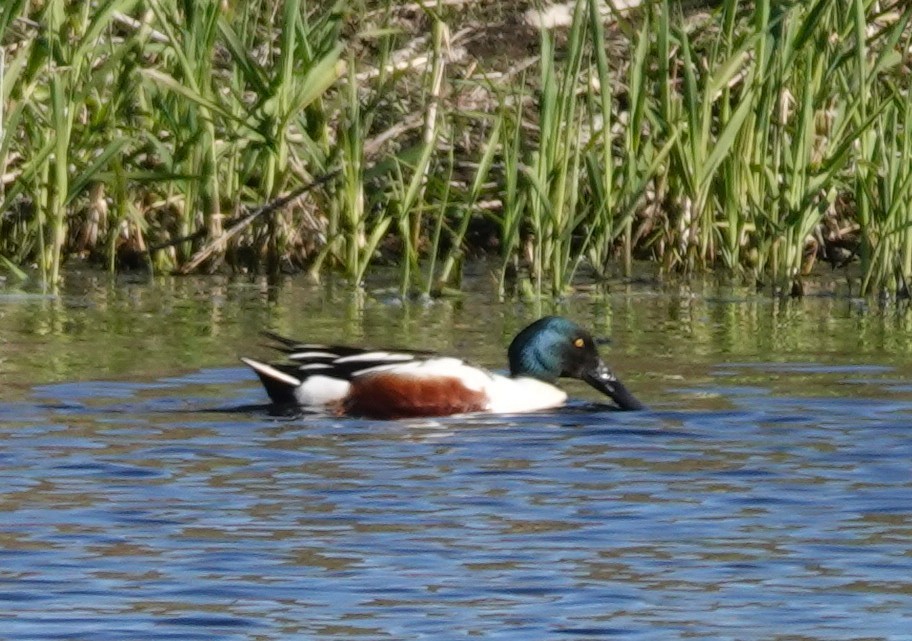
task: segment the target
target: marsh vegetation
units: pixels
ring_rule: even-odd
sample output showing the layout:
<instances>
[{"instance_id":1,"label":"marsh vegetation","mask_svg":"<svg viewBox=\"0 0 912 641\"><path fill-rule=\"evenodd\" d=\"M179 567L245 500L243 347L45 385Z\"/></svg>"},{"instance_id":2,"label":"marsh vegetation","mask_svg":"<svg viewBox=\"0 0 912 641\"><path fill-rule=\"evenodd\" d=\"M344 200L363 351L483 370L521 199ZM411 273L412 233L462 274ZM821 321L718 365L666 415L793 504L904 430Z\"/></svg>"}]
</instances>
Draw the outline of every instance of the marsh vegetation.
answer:
<instances>
[{"instance_id":1,"label":"marsh vegetation","mask_svg":"<svg viewBox=\"0 0 912 641\"><path fill-rule=\"evenodd\" d=\"M113 270L138 267L158 272L334 270L359 283L373 264L396 264L402 292L458 290L462 265L476 255L497 256L500 291L556 295L576 284L629 273L633 260L654 260L666 274L714 269L773 291L798 293L816 261L860 265L859 289L868 294L908 295L912 269L911 5L897 1L847 0L724 2L694 10L666 0L619 13L594 0L579 0L566 26L533 25L525 4L454 1L403 3L357 0L347 2L124 0L88 2L10 0L0 8L0 270L19 275L33 268L46 282L57 282L63 262L87 259Z\"/></svg>"}]
</instances>

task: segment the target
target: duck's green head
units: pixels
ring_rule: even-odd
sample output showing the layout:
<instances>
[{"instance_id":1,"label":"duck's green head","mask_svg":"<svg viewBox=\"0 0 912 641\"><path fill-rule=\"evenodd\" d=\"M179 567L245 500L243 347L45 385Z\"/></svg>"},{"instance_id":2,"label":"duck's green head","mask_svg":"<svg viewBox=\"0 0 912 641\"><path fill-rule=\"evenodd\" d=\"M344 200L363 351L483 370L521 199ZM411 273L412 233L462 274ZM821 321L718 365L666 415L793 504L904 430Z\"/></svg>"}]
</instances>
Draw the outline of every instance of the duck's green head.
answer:
<instances>
[{"instance_id":1,"label":"duck's green head","mask_svg":"<svg viewBox=\"0 0 912 641\"><path fill-rule=\"evenodd\" d=\"M512 376L526 376L553 383L560 377L568 377L582 380L611 398L623 410L639 410L644 406L631 394L600 357L595 342L590 334L574 322L562 317L550 316L540 319L523 329L512 342L507 352Z\"/></svg>"}]
</instances>

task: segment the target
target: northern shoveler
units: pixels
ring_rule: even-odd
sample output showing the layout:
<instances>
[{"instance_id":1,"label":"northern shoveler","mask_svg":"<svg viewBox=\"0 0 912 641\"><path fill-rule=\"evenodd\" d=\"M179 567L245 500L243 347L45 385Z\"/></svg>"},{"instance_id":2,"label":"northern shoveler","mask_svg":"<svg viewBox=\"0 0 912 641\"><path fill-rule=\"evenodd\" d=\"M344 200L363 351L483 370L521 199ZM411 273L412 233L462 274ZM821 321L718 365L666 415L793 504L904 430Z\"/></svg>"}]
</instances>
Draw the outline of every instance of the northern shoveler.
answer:
<instances>
[{"instance_id":1,"label":"northern shoveler","mask_svg":"<svg viewBox=\"0 0 912 641\"><path fill-rule=\"evenodd\" d=\"M258 375L272 401L277 404L321 408L340 414L384 419L437 416L475 412L512 413L544 410L564 405L568 395L553 384L561 377L579 378L611 398L621 410L639 410L644 406L631 394L600 357L592 336L577 324L563 317L549 316L534 322L517 335L508 348L510 376L499 375L467 364L461 359L417 351L381 351L342 346L302 343L269 332L265 333L287 357L287 363L269 364L249 358L242 358Z\"/></svg>"}]
</instances>

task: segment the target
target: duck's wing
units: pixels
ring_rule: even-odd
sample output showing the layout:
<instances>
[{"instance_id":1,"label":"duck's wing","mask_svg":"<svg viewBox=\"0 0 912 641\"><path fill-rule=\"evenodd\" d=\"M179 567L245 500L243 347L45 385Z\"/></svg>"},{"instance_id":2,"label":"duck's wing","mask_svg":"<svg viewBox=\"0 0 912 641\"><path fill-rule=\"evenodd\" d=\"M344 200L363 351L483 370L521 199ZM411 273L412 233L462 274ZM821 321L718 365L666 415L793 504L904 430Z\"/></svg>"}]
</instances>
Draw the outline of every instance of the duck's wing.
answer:
<instances>
[{"instance_id":1,"label":"duck's wing","mask_svg":"<svg viewBox=\"0 0 912 641\"><path fill-rule=\"evenodd\" d=\"M370 372L386 371L397 366L423 361L433 357L433 353L424 351L378 350L340 345L330 345L300 342L269 332L263 334L273 341L272 347L285 355L286 361L279 363L268 363L249 358L240 359L256 372L273 402L280 404L293 403L304 405L325 405L344 399L350 388L350 382L354 377Z\"/></svg>"},{"instance_id":2,"label":"duck's wing","mask_svg":"<svg viewBox=\"0 0 912 641\"><path fill-rule=\"evenodd\" d=\"M342 357L360 354L366 352L373 351L367 348L333 344L328 344L308 343L285 337L270 331L263 331L261 334L272 342L266 345L275 350L283 353L289 356L293 354L305 354L311 352L326 352L336 357ZM414 354L420 354L423 352L416 352Z\"/></svg>"},{"instance_id":3,"label":"duck's wing","mask_svg":"<svg viewBox=\"0 0 912 641\"><path fill-rule=\"evenodd\" d=\"M308 372L328 374L348 380L366 370L370 370L388 365L425 360L437 356L435 352L418 350L376 349L333 344L304 343L268 331L263 334L273 341L272 347L285 355L287 367L297 367L298 372L306 376Z\"/></svg>"}]
</instances>

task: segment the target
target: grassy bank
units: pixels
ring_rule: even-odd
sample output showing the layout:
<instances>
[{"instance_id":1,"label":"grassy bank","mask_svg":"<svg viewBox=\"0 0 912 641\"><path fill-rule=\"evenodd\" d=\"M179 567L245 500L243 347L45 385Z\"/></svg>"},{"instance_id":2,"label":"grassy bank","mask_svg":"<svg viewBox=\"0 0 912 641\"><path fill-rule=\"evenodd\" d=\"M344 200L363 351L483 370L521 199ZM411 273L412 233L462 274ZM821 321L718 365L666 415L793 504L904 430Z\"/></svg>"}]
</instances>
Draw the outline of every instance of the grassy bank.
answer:
<instances>
[{"instance_id":1,"label":"grassy bank","mask_svg":"<svg viewBox=\"0 0 912 641\"><path fill-rule=\"evenodd\" d=\"M803 279L819 258L839 267L860 260L863 292L908 295L912 276L912 64L909 4L863 0L823 0L789 3L724 1L711 10L683 10L677 3L659 2L616 16L595 1L580 1L567 27L529 26L524 4L463 2L418 3L182 2L175 0L104 0L94 3L11 0L0 7L3 65L0 80L0 270L14 273L32 265L52 283L66 260L87 259L118 269L138 267L162 271L337 269L359 282L374 263L399 264L402 292L458 289L461 264L476 253L499 254L501 290L560 294L577 281L622 274L636 258L657 261L669 272L721 269L776 291L801 292Z\"/></svg>"}]
</instances>

